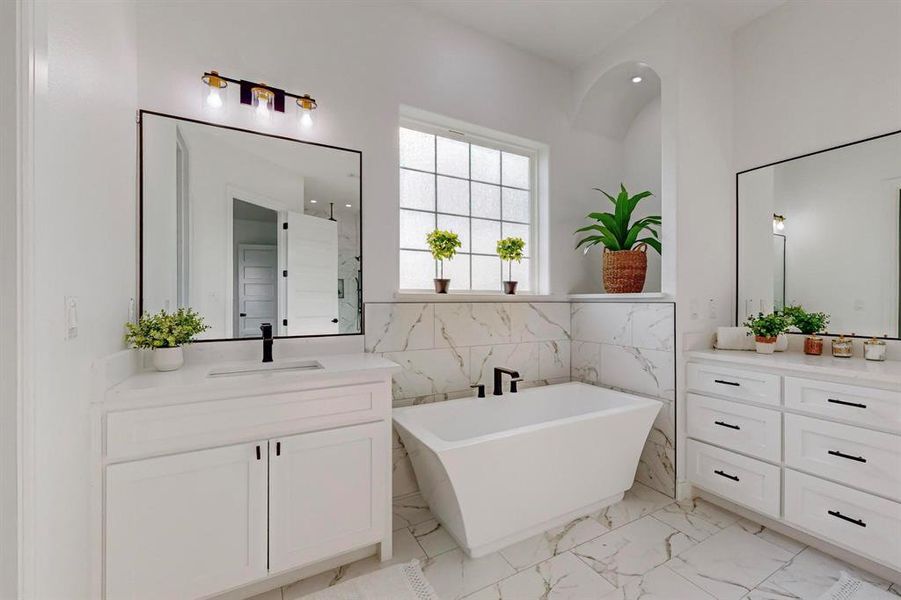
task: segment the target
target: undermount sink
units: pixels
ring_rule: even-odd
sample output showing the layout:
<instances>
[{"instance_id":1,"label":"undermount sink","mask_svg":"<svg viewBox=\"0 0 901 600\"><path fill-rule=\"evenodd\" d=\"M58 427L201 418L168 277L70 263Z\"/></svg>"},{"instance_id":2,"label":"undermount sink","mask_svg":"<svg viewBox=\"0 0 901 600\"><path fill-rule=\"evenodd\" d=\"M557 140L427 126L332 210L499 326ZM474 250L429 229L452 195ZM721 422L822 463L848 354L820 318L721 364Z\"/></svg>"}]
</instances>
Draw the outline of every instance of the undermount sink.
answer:
<instances>
[{"instance_id":1,"label":"undermount sink","mask_svg":"<svg viewBox=\"0 0 901 600\"><path fill-rule=\"evenodd\" d=\"M249 364L218 368L213 369L209 371L208 377L214 377L248 375L270 372L299 371L311 371L324 369L318 361L312 360L295 360L293 361L283 361L268 363Z\"/></svg>"}]
</instances>

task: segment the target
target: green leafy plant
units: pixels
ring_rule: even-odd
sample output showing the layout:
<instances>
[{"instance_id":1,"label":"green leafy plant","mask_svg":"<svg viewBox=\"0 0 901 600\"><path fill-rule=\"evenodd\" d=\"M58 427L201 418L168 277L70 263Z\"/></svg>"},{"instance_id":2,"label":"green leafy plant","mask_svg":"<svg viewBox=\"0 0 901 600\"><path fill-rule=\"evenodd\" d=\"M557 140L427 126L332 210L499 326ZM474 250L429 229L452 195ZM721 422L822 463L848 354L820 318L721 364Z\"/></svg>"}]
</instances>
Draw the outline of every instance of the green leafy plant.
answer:
<instances>
[{"instance_id":1,"label":"green leafy plant","mask_svg":"<svg viewBox=\"0 0 901 600\"><path fill-rule=\"evenodd\" d=\"M172 314L162 310L157 314L144 313L136 324L129 322L125 324L126 330L125 341L131 346L137 348L168 348L182 346L191 342L194 336L207 330L209 326L204 324L203 318L191 308L180 308Z\"/></svg>"},{"instance_id":2,"label":"green leafy plant","mask_svg":"<svg viewBox=\"0 0 901 600\"><path fill-rule=\"evenodd\" d=\"M443 280L443 264L444 260L451 260L455 255L458 249L462 244L457 233L437 229L427 234L426 240L432 255L435 259L440 261L441 277Z\"/></svg>"},{"instance_id":3,"label":"green leafy plant","mask_svg":"<svg viewBox=\"0 0 901 600\"><path fill-rule=\"evenodd\" d=\"M830 320L830 316L826 313L822 312L808 312L800 305L786 307L783 312L791 321L791 325L798 329L800 333L807 335L815 335L825 330Z\"/></svg>"},{"instance_id":4,"label":"green leafy plant","mask_svg":"<svg viewBox=\"0 0 901 600\"><path fill-rule=\"evenodd\" d=\"M662 249L658 231L656 227L661 225L663 219L658 215L648 216L637 220L630 224L633 212L641 200L653 194L647 190L631 197L622 183L619 194L615 197L598 188L593 188L606 196L614 204L614 212L593 212L585 217L597 222L579 229L575 232L596 232L579 241L575 248L583 247L586 254L592 246L600 244L612 251L631 250L643 242L661 254Z\"/></svg>"},{"instance_id":5,"label":"green leafy plant","mask_svg":"<svg viewBox=\"0 0 901 600\"><path fill-rule=\"evenodd\" d=\"M512 281L512 261L520 263L524 255L525 241L519 237L508 237L502 239L497 242L496 249L498 256L504 261L508 261L508 277Z\"/></svg>"},{"instance_id":6,"label":"green leafy plant","mask_svg":"<svg viewBox=\"0 0 901 600\"><path fill-rule=\"evenodd\" d=\"M755 336L769 339L774 338L781 334L785 333L792 324L791 319L781 312L777 311L769 314L759 313L756 317L752 316L743 324L748 327Z\"/></svg>"}]
</instances>

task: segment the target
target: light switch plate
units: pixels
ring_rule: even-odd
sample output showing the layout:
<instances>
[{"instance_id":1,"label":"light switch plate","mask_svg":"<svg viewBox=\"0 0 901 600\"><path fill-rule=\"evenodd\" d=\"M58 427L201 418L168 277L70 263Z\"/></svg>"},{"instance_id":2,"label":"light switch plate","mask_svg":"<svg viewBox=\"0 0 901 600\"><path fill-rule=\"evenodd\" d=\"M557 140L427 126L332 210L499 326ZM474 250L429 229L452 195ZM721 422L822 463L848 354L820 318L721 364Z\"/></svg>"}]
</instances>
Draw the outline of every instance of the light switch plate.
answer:
<instances>
[{"instance_id":1,"label":"light switch plate","mask_svg":"<svg viewBox=\"0 0 901 600\"><path fill-rule=\"evenodd\" d=\"M66 296L64 300L65 304L65 311L64 315L65 323L65 339L70 340L76 338L78 335L78 298L73 296Z\"/></svg>"}]
</instances>

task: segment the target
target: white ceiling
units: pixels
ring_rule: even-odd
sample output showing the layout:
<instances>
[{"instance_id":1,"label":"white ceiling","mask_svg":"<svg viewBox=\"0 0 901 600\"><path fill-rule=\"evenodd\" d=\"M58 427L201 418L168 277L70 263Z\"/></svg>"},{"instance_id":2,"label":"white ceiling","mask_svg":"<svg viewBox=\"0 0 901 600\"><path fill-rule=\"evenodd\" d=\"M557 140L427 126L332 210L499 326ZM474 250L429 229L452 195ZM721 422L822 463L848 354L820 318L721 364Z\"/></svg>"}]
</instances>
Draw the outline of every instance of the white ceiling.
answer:
<instances>
[{"instance_id":1,"label":"white ceiling","mask_svg":"<svg viewBox=\"0 0 901 600\"><path fill-rule=\"evenodd\" d=\"M536 55L549 59L569 68L574 68L601 52L622 34L668 2L690 3L707 11L729 31L737 29L782 4L786 0L480 0L408 0L426 11L440 15Z\"/></svg>"}]
</instances>

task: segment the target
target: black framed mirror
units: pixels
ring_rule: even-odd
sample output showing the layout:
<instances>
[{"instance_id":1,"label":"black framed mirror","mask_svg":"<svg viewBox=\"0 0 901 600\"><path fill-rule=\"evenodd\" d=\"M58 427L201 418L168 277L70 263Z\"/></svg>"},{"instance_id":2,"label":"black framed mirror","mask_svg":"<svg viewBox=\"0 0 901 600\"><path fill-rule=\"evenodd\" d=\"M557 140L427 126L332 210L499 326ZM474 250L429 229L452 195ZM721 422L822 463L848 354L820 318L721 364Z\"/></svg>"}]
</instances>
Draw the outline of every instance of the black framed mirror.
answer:
<instances>
[{"instance_id":1,"label":"black framed mirror","mask_svg":"<svg viewBox=\"0 0 901 600\"><path fill-rule=\"evenodd\" d=\"M740 172L736 175L737 197L737 246L736 323L742 323L748 315L799 304L809 311L824 311L832 317L826 334L901 339L901 190L901 132L892 132Z\"/></svg>"},{"instance_id":2,"label":"black framed mirror","mask_svg":"<svg viewBox=\"0 0 901 600\"><path fill-rule=\"evenodd\" d=\"M362 287L362 152L173 116L145 110L140 112L139 127L140 163L140 258L139 281L141 313L190 307L202 315L209 328L197 341L261 338L260 325L270 323L277 338L363 334Z\"/></svg>"}]
</instances>

